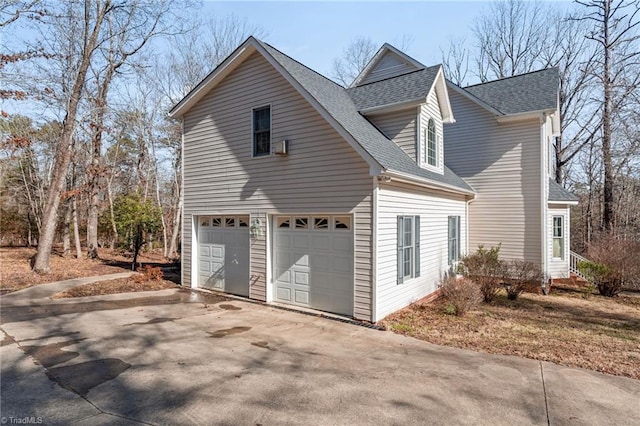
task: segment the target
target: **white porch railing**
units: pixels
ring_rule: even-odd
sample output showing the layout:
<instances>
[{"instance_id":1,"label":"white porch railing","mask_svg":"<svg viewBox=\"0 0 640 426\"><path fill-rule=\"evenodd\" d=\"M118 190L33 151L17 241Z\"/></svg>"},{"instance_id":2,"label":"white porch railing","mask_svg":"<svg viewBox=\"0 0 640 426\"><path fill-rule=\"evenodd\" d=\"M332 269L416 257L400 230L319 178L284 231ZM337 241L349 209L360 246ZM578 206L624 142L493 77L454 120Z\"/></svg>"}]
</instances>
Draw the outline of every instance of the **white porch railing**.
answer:
<instances>
[{"instance_id":1,"label":"white porch railing","mask_svg":"<svg viewBox=\"0 0 640 426\"><path fill-rule=\"evenodd\" d=\"M570 251L570 257L569 262L570 272L575 274L582 278L587 279L580 271L578 266L580 262L588 262L589 260L582 256L572 251Z\"/></svg>"}]
</instances>

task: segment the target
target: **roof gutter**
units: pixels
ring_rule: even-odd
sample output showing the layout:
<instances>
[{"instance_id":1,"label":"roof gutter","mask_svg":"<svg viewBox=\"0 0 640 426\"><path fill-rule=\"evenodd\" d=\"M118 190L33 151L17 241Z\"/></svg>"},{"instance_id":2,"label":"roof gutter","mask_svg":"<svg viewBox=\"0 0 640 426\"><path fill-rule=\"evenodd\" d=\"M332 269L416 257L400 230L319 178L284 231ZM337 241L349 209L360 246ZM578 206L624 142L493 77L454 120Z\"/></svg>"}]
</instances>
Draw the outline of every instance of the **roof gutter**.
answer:
<instances>
[{"instance_id":1,"label":"roof gutter","mask_svg":"<svg viewBox=\"0 0 640 426\"><path fill-rule=\"evenodd\" d=\"M552 114L556 112L555 107L550 109L545 109L533 111L529 111L520 113L513 114L503 115L496 117L496 120L500 123L512 122L519 121L528 120L537 118L542 120L546 114Z\"/></svg>"},{"instance_id":2,"label":"roof gutter","mask_svg":"<svg viewBox=\"0 0 640 426\"><path fill-rule=\"evenodd\" d=\"M579 201L571 201L553 200L549 200L546 202L550 205L570 205L575 206L579 204Z\"/></svg>"},{"instance_id":3,"label":"roof gutter","mask_svg":"<svg viewBox=\"0 0 640 426\"><path fill-rule=\"evenodd\" d=\"M416 185L427 188L468 196L472 199L476 198L476 193L473 191L467 190L443 183L435 182L427 179L414 176L409 174L391 170L384 170L382 174L395 180L401 182Z\"/></svg>"}]
</instances>

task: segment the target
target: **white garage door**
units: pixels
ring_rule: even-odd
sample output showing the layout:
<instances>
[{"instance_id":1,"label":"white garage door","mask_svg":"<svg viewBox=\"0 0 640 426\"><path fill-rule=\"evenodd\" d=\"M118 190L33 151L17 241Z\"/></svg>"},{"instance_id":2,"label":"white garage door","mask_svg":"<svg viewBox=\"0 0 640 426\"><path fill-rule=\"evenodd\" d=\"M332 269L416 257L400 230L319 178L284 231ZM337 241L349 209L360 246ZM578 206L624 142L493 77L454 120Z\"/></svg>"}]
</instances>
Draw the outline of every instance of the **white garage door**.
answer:
<instances>
[{"instance_id":1,"label":"white garage door","mask_svg":"<svg viewBox=\"0 0 640 426\"><path fill-rule=\"evenodd\" d=\"M320 310L349 315L353 315L353 288L354 284L353 261L353 229L351 216L308 215L310 216L279 216L274 219L274 261L275 301L309 307Z\"/></svg>"},{"instance_id":2,"label":"white garage door","mask_svg":"<svg viewBox=\"0 0 640 426\"><path fill-rule=\"evenodd\" d=\"M200 216L199 220L198 237L198 255L199 287L218 290L244 296L249 296L249 216Z\"/></svg>"}]
</instances>

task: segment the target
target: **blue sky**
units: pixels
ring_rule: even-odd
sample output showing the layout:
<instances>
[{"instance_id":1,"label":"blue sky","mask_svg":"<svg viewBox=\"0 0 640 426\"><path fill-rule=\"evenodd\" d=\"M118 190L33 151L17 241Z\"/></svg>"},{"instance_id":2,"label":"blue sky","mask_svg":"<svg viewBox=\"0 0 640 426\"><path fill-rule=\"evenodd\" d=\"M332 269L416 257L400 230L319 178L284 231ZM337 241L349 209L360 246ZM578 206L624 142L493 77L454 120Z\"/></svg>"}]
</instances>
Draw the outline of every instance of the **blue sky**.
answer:
<instances>
[{"instance_id":1,"label":"blue sky","mask_svg":"<svg viewBox=\"0 0 640 426\"><path fill-rule=\"evenodd\" d=\"M471 40L469 27L473 24L473 20L489 3L481 1L444 1L380 2L376 1L344 2L309 2L305 1L289 2L220 2L206 1L205 8L216 13L225 14L231 13L247 19L250 24L261 26L269 33L265 40L280 50L324 75L330 75L333 60L340 56L344 48L354 39L359 36L369 37L378 45L388 42L398 46L405 34L414 40L406 51L416 59L428 65L441 62L440 47L447 48L449 37L466 37Z\"/></svg>"}]
</instances>

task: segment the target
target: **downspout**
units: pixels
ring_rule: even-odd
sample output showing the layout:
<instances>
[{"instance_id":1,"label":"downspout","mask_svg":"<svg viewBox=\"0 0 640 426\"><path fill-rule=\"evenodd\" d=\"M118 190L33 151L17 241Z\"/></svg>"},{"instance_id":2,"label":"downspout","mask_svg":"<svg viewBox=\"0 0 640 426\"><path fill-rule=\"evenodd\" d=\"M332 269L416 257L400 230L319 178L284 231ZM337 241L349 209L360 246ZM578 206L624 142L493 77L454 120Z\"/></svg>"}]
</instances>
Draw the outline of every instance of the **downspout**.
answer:
<instances>
[{"instance_id":1,"label":"downspout","mask_svg":"<svg viewBox=\"0 0 640 426\"><path fill-rule=\"evenodd\" d=\"M372 260L372 268L371 291L372 297L371 308L372 310L371 315L371 319L373 323L378 321L377 301L378 297L377 275L378 267L377 246L378 248L378 235L377 231L378 227L378 199L379 185L377 176L373 176L372 208L372 248L371 252ZM355 299L354 301L354 307L355 305Z\"/></svg>"},{"instance_id":2,"label":"downspout","mask_svg":"<svg viewBox=\"0 0 640 426\"><path fill-rule=\"evenodd\" d=\"M541 264L542 270L546 279L548 277L547 252L547 190L546 163L548 156L546 152L546 137L547 113L541 113L541 138L540 152L541 156L540 167L541 203L541 234Z\"/></svg>"}]
</instances>

